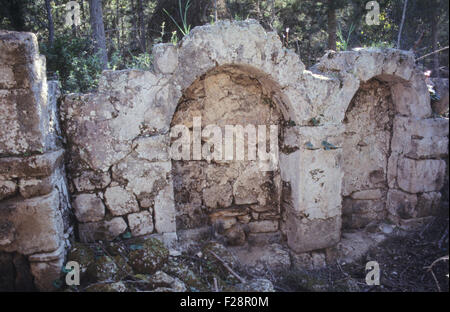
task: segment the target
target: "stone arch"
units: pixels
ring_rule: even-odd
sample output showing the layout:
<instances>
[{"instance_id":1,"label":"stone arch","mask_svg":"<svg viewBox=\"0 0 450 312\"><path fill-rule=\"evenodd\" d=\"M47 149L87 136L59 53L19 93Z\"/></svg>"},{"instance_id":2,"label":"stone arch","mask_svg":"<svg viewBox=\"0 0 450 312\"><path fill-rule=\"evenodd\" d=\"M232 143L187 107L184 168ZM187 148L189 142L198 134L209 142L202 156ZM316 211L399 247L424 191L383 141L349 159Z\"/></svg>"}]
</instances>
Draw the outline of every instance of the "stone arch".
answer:
<instances>
[{"instance_id":1,"label":"stone arch","mask_svg":"<svg viewBox=\"0 0 450 312\"><path fill-rule=\"evenodd\" d=\"M280 168L276 162L276 167L264 169L258 159L248 161L249 145L248 132L244 138L245 159L241 160L237 159L237 136L233 136L233 160L208 161L203 159L192 159L194 146L190 152L191 158L187 160L172 160L172 174L174 186L174 194L177 217L177 231L195 229L211 225L216 234L223 235L226 242L232 245L242 245L248 240L259 243L267 239L280 240L281 202L282 190ZM283 137L285 104L280 102L281 94L275 83L259 79L258 71L250 66L224 65L212 69L200 77L184 91L172 120L171 127L183 125L190 130L192 142L194 134L192 130L194 117L201 117L201 127L204 129L210 125L217 125L221 131L221 147L226 133L225 126L253 127L255 136L259 135L257 126L262 125L266 127L266 149L273 151L276 143L276 158L279 158L278 151L281 144L277 139ZM275 142L271 142L274 138L269 136L269 127L276 125ZM223 149L221 155L225 154Z\"/></svg>"},{"instance_id":2,"label":"stone arch","mask_svg":"<svg viewBox=\"0 0 450 312\"><path fill-rule=\"evenodd\" d=\"M439 202L445 177L449 126L448 119L432 117L428 91L422 75L415 67L412 53L390 49L359 49L337 53L329 51L312 70L306 70L296 54L285 49L275 33L267 33L256 21L240 22L221 21L215 24L197 27L176 46L164 44L154 46L154 69L147 71L135 70L105 71L102 75L98 92L90 94L73 94L65 96L60 107L61 129L66 141L67 157L65 157L58 138L59 129L56 122L56 84L50 83L47 91L42 58L37 55L37 41L34 35L10 32L0 33L0 62L6 75L0 85L3 100L0 105L7 119L0 134L0 197L1 222L5 230L0 235L0 250L7 253L7 263L12 259L12 252L20 254L20 259L29 260L35 285L42 290L50 289L54 280L59 278L66 247L66 238L72 236L72 221L66 188L65 171L77 226L74 234L81 240L111 240L128 231L134 236L155 235L169 242L177 236L171 163L168 150L170 125L181 96L197 79L215 68L234 65L260 82L282 110L286 123L280 154L283 211L280 224L289 246L296 253L333 247L340 240L342 197L342 139L346 129L343 120L356 93L375 80L380 80L390 88L395 114L392 124L392 135L386 173L385 212L390 220L407 226L426 221L423 217L433 214ZM23 111L24 105L28 107L27 118L14 112ZM22 69L20 77L13 76L17 65ZM61 164L66 159L66 172Z\"/></svg>"},{"instance_id":3,"label":"stone arch","mask_svg":"<svg viewBox=\"0 0 450 312\"><path fill-rule=\"evenodd\" d=\"M344 119L345 131L342 138L343 158L342 166L344 173L342 189L343 203L343 228L358 228L366 226L369 222L383 220L386 216L385 206L388 189L387 177L388 165L388 160L391 153L391 142L395 112L389 84L377 78L372 78L366 82L362 82L358 90L350 103Z\"/></svg>"},{"instance_id":4,"label":"stone arch","mask_svg":"<svg viewBox=\"0 0 450 312\"><path fill-rule=\"evenodd\" d=\"M359 89L361 83L365 83L372 79L375 79L386 82L392 90L396 112L401 115L417 118L427 118L431 116L431 107L426 85L423 74L416 68L415 63L414 54L408 51L404 51L395 49L382 49L374 48L366 49L358 48L351 51L338 52L338 53L331 51L324 55L318 64L313 67L314 70L324 74L332 75L333 72L339 72L343 84L347 81L351 81L349 88L346 88L346 95L340 98L344 103L342 114L339 118L343 119L351 100Z\"/></svg>"},{"instance_id":5,"label":"stone arch","mask_svg":"<svg viewBox=\"0 0 450 312\"><path fill-rule=\"evenodd\" d=\"M431 206L437 196L446 163L439 158L448 152L442 150L448 143L448 121L430 118L429 96L421 74L414 69L414 57L406 51L367 49L326 54L316 66L307 71L296 54L284 48L276 33L267 32L254 20L239 22L221 21L215 24L197 27L177 45L160 44L153 47L154 67L151 71L128 70L103 72L98 92L93 94L67 96L61 105L62 127L67 138L70 158L67 164L78 222L79 232L88 234L106 228L106 238L115 237L129 228L134 236L158 233L174 238L177 232L172 175L172 165L168 154L170 125L182 94L198 79L212 70L229 66L239 69L260 82L280 108L287 123L280 152L281 180L283 187L283 209L281 231L286 235L288 246L296 252L304 252L333 246L340 240L342 200L342 135L345 131L344 119L350 103L361 85L373 78L384 80L389 84L396 109L387 175L389 187L386 199L386 209L393 220L400 218L404 210L416 213L419 201ZM86 201L89 213L77 208L77 203ZM417 202L412 210L404 202ZM403 207L400 214L397 208L398 204ZM426 181L425 187L417 181ZM421 134L421 129L425 129L426 135Z\"/></svg>"},{"instance_id":6,"label":"stone arch","mask_svg":"<svg viewBox=\"0 0 450 312\"><path fill-rule=\"evenodd\" d=\"M331 52L324 56L316 68L324 71L339 70L355 78L358 84L346 109L344 123L346 127L343 138L344 156L343 199L343 215L346 227L362 227L373 221L383 220L387 218L396 223L405 223L410 219L427 216L435 213L440 197L439 191L443 183L443 177L431 178L427 171L437 171L445 169L445 165L441 157L447 153L448 140L445 136L448 130L448 121L441 118L433 118L428 91L423 74L415 66L414 55L409 52L390 49L356 49L352 51L335 54ZM369 125L375 125L377 121L359 121L359 128L357 119L367 119L370 110L375 111L379 109L375 117L381 122L368 137L361 138L357 136L371 130ZM359 100L372 95L376 102L360 103L359 108L365 110L353 115L353 122L348 121ZM358 162L358 158L352 157L364 152L365 148L367 152L362 158L365 162ZM425 186L412 185L411 181L422 182ZM376 103L384 103L384 110L376 107ZM371 165L378 167L372 171L373 177L369 169ZM356 138L358 142L351 142ZM375 90L380 92L374 95Z\"/></svg>"},{"instance_id":7,"label":"stone arch","mask_svg":"<svg viewBox=\"0 0 450 312\"><path fill-rule=\"evenodd\" d=\"M295 90L305 68L298 56L293 52L285 49L275 32L266 33L259 23L254 20L247 20L242 22L220 21L214 25L207 25L194 28L189 35L183 38L179 45L175 46L171 44L158 44L153 49L155 73L170 78L173 86L180 92L193 84L196 79L217 67L224 66L237 66L262 83L273 95L274 100L279 104L286 119L299 123L299 101L306 101L301 93L286 92L286 90ZM178 102L175 97L170 104L174 112ZM178 97L182 95L178 93Z\"/></svg>"},{"instance_id":8,"label":"stone arch","mask_svg":"<svg viewBox=\"0 0 450 312\"><path fill-rule=\"evenodd\" d=\"M340 150L327 151L326 155L318 157L321 151L312 152L305 147L310 140L323 151L321 143L326 139L333 139L341 133L341 121L348 91L354 83L350 76L343 84L339 78L305 70L297 54L284 48L276 33L266 33L256 21L248 20L241 22L221 21L215 24L197 27L176 46L165 44L155 45L153 52L155 73L168 81L159 93L165 95L161 101L156 97L156 102L164 102L166 109L164 116L164 131L168 131L171 118L175 112L179 99L184 91L197 79L212 69L222 66L237 66L259 81L272 92L272 97L278 104L289 126L285 134L286 138L280 158L281 176L282 183L287 186L283 201L287 203L282 216L281 229L287 237L289 246L297 252L301 252L329 247L339 242L341 222L340 182L341 176L338 160L340 156ZM320 127L315 127L311 120L318 118L322 123ZM309 173L317 170L322 173L320 179Z\"/></svg>"}]
</instances>

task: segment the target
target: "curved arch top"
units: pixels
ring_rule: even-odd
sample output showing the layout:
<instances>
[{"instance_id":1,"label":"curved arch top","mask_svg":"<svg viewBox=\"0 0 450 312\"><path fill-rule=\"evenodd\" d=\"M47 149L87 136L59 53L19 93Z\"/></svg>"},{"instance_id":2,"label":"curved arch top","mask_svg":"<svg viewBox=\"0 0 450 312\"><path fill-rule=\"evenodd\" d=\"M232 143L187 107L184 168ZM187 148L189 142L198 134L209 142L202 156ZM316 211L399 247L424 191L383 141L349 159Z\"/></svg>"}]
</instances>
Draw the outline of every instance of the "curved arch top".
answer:
<instances>
[{"instance_id":1,"label":"curved arch top","mask_svg":"<svg viewBox=\"0 0 450 312\"><path fill-rule=\"evenodd\" d=\"M422 74L415 69L414 56L409 52L393 49L358 49L336 53L329 51L311 71L307 70L297 54L285 48L275 32L266 32L256 20L248 20L240 22L220 21L215 24L196 27L178 45L166 44L156 45L153 50L155 73L166 76L179 91L183 91L198 78L214 68L227 65L239 66L277 92L282 104L282 109L286 119L298 125L308 125L311 119L320 117L324 124L340 124L344 118L345 112L360 83L375 77L399 83L406 83L422 95L426 86ZM400 111L408 115L416 115L421 118L431 114L429 99L414 96L418 101L415 110L409 113Z\"/></svg>"},{"instance_id":2,"label":"curved arch top","mask_svg":"<svg viewBox=\"0 0 450 312\"><path fill-rule=\"evenodd\" d=\"M286 89L294 89L299 82L304 71L305 67L297 55L293 52L284 48L277 34L273 32L266 32L259 23L254 20L248 20L240 22L220 21L215 24L196 27L176 46L169 44L157 44L153 49L155 73L171 77L171 82L178 90L183 91L193 83L196 79L217 67L226 66L236 66L258 80L275 93L283 104L281 108L286 118L292 120L297 120L296 103L300 101L307 101L297 94L293 97L279 91Z\"/></svg>"}]
</instances>

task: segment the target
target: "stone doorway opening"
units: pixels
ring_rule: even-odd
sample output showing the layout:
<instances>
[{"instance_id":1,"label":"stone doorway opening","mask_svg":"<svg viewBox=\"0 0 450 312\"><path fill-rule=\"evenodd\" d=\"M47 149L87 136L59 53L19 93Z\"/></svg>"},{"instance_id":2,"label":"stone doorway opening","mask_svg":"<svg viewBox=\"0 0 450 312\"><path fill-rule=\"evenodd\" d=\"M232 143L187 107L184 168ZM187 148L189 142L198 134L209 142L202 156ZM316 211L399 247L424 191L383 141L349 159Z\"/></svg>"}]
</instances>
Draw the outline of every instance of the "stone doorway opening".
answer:
<instances>
[{"instance_id":1,"label":"stone doorway opening","mask_svg":"<svg viewBox=\"0 0 450 312\"><path fill-rule=\"evenodd\" d=\"M343 202L343 228L360 228L375 220L383 220L386 216L386 198L389 186L387 180L388 162L391 152L391 143L393 131L393 125L395 114L395 106L392 99L390 83L374 78L361 84L359 89L354 96L346 112L344 122L346 129L343 136L343 161L342 165L344 173L342 188Z\"/></svg>"},{"instance_id":2,"label":"stone doorway opening","mask_svg":"<svg viewBox=\"0 0 450 312\"><path fill-rule=\"evenodd\" d=\"M269 238L276 239L280 237L281 203L282 184L279 165L268 171L262 170L260 160L248 160L252 152L248 142L252 132L243 131L244 161L237 156L239 147L237 134L233 134L233 160L224 160L224 148L222 152L222 160L192 160L193 147L191 143L190 160L172 160L172 172L176 213L177 231L205 228L212 230L217 237L222 237L227 245L242 245L248 242L259 242ZM223 141L225 143L226 126L242 126L245 131L247 126L253 127L258 134L260 124L266 126L266 151L268 152L276 146L274 152L278 155L278 147L280 143L284 120L282 113L273 99L273 94L256 78L238 66L220 66L201 76L183 93L172 120L171 128L177 125L184 125L193 133L193 117L201 118L202 129L211 125L216 125L221 129ZM276 142L271 142L270 127L276 125ZM202 147L208 138L202 137Z\"/></svg>"}]
</instances>

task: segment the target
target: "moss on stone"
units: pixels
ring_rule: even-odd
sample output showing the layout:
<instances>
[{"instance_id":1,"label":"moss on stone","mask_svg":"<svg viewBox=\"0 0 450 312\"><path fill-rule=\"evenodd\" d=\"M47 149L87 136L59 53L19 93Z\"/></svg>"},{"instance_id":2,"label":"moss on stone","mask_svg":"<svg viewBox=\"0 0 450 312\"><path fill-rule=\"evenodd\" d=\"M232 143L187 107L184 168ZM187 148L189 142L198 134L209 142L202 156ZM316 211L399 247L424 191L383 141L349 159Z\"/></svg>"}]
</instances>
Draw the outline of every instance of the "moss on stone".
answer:
<instances>
[{"instance_id":1,"label":"moss on stone","mask_svg":"<svg viewBox=\"0 0 450 312\"><path fill-rule=\"evenodd\" d=\"M141 244L134 244L135 248L133 248L129 253L129 263L136 273L148 274L152 274L158 270L168 261L169 255L169 251L160 240L153 238L143 240Z\"/></svg>"}]
</instances>

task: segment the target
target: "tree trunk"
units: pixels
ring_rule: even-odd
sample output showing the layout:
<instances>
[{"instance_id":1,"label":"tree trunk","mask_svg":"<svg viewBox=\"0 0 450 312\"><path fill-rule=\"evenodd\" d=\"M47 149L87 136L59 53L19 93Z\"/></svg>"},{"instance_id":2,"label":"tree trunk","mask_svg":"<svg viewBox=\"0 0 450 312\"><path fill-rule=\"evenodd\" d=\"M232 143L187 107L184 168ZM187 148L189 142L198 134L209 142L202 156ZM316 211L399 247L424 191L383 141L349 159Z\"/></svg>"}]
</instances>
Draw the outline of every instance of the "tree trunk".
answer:
<instances>
[{"instance_id":1,"label":"tree trunk","mask_svg":"<svg viewBox=\"0 0 450 312\"><path fill-rule=\"evenodd\" d=\"M433 11L432 22L431 20L432 26L431 24L432 32L432 50L437 52L438 48L438 26L439 20L438 11L437 9ZM435 53L433 56L433 70L434 76L439 78L440 76L439 63L439 53ZM439 4L434 1L433 4L435 5Z\"/></svg>"},{"instance_id":2,"label":"tree trunk","mask_svg":"<svg viewBox=\"0 0 450 312\"><path fill-rule=\"evenodd\" d=\"M140 37L140 43L142 52L145 53L146 51L146 29L145 25L144 16L143 2L142 0L138 0L138 18Z\"/></svg>"},{"instance_id":3,"label":"tree trunk","mask_svg":"<svg viewBox=\"0 0 450 312\"><path fill-rule=\"evenodd\" d=\"M335 2L335 0L328 0L328 9L327 13L328 27L328 49L336 51L336 29L337 25L336 21Z\"/></svg>"},{"instance_id":4,"label":"tree trunk","mask_svg":"<svg viewBox=\"0 0 450 312\"><path fill-rule=\"evenodd\" d=\"M45 0L45 4L47 13L48 24L49 38L49 46L52 47L53 47L54 41L54 25L51 7L51 0Z\"/></svg>"},{"instance_id":5,"label":"tree trunk","mask_svg":"<svg viewBox=\"0 0 450 312\"><path fill-rule=\"evenodd\" d=\"M404 5L403 9L402 18L399 30L397 42L397 49L401 49L401 37L404 23L405 19L407 6L408 2L408 0L404 0Z\"/></svg>"},{"instance_id":6,"label":"tree trunk","mask_svg":"<svg viewBox=\"0 0 450 312\"><path fill-rule=\"evenodd\" d=\"M104 27L103 20L102 8L102 4L101 0L89 0L90 10L90 21L92 33L93 38L96 52L99 53L104 70L108 65L108 59L106 45L106 40Z\"/></svg>"},{"instance_id":7,"label":"tree trunk","mask_svg":"<svg viewBox=\"0 0 450 312\"><path fill-rule=\"evenodd\" d=\"M22 0L12 0L7 3L8 4L3 4L6 8L7 14L11 22L12 28L16 31L25 31L25 20L24 15L25 13L24 4Z\"/></svg>"},{"instance_id":8,"label":"tree trunk","mask_svg":"<svg viewBox=\"0 0 450 312\"><path fill-rule=\"evenodd\" d=\"M214 0L214 13L215 21L216 23L218 19L217 4L217 0Z\"/></svg>"},{"instance_id":9,"label":"tree trunk","mask_svg":"<svg viewBox=\"0 0 450 312\"><path fill-rule=\"evenodd\" d=\"M116 32L117 50L120 51L120 40L121 32L120 23L121 19L120 14L120 4L119 0L116 0L116 22L115 24Z\"/></svg>"},{"instance_id":10,"label":"tree trunk","mask_svg":"<svg viewBox=\"0 0 450 312\"><path fill-rule=\"evenodd\" d=\"M133 50L137 48L138 44L139 32L136 18L132 17L131 20L132 30L131 28L130 35L130 41L131 49ZM136 11L135 1L131 0L131 14L134 15Z\"/></svg>"}]
</instances>

